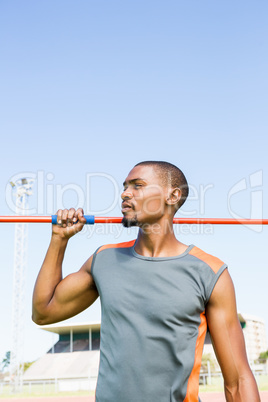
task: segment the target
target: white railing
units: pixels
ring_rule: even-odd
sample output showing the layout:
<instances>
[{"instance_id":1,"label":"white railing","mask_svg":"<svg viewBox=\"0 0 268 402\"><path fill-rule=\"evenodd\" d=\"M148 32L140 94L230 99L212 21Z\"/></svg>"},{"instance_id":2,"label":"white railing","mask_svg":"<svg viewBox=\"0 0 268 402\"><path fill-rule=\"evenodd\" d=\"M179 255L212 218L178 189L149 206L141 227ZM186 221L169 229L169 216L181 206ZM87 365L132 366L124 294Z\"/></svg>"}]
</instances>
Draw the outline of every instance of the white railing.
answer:
<instances>
[{"instance_id":1,"label":"white railing","mask_svg":"<svg viewBox=\"0 0 268 402\"><path fill-rule=\"evenodd\" d=\"M20 392L24 395L39 394L41 395L51 393L69 392L90 391L95 390L96 387L97 377L91 377L89 378L80 378L64 379L42 380L23 381L22 392ZM9 382L3 380L0 384L0 395L7 394L11 394L12 390Z\"/></svg>"},{"instance_id":2,"label":"white railing","mask_svg":"<svg viewBox=\"0 0 268 402\"><path fill-rule=\"evenodd\" d=\"M71 393L83 391L94 391L96 387L97 377L92 377L86 378L79 378L44 380L23 381L22 394L25 395L32 395L57 394L63 392L71 392ZM223 378L221 372L212 373L208 371L206 372L200 372L199 385L208 387L211 385L216 385L223 388ZM268 374L267 369L261 371L252 369L253 373L256 379L258 386L261 386L268 383ZM12 389L8 381L0 381L0 395L7 395L12 393Z\"/></svg>"}]
</instances>

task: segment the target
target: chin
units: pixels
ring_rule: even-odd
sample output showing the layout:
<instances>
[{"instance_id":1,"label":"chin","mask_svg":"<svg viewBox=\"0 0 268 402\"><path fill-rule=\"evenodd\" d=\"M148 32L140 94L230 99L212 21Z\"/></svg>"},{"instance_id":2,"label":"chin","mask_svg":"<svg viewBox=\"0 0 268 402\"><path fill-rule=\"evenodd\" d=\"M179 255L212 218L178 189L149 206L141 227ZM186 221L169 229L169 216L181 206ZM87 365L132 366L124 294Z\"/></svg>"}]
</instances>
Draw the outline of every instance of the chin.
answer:
<instances>
[{"instance_id":1,"label":"chin","mask_svg":"<svg viewBox=\"0 0 268 402\"><path fill-rule=\"evenodd\" d=\"M136 218L131 218L129 219L124 216L122 220L122 225L125 227L132 227L139 226L139 224Z\"/></svg>"}]
</instances>

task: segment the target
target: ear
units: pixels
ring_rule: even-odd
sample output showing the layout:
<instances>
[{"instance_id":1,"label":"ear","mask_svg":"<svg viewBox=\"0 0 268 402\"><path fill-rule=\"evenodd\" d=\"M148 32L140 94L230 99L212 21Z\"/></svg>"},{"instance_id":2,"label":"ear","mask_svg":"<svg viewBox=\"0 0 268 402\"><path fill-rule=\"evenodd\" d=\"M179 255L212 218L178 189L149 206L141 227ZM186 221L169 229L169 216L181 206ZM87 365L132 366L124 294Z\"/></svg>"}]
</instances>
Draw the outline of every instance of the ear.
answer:
<instances>
[{"instance_id":1,"label":"ear","mask_svg":"<svg viewBox=\"0 0 268 402\"><path fill-rule=\"evenodd\" d=\"M182 194L181 189L177 188L172 188L168 193L166 201L167 204L171 206L174 205L178 204L182 196Z\"/></svg>"}]
</instances>

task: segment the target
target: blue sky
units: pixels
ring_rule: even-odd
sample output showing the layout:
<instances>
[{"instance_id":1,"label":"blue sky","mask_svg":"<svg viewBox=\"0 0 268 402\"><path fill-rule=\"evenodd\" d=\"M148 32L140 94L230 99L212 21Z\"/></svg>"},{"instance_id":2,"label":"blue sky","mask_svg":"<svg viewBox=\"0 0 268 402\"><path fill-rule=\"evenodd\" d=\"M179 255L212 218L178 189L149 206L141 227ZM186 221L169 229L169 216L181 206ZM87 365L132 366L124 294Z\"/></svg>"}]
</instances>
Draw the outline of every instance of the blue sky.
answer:
<instances>
[{"instance_id":1,"label":"blue sky","mask_svg":"<svg viewBox=\"0 0 268 402\"><path fill-rule=\"evenodd\" d=\"M267 18L268 6L266 1L167 1L68 1L64 0L40 2L26 0L22 2L0 2L1 110L0 128L2 143L0 180L0 206L2 215L13 213L7 200L7 185L14 175L33 175L39 178L29 201L31 209L43 204L43 216L62 206L75 206L83 192L85 211L120 216L119 202L112 205L128 172L136 162L147 159L166 160L179 166L184 172L191 186L191 196L181 213L182 216L231 217L268 217L267 198L267 171L268 85ZM239 311L263 317L268 328L267 287L267 227L215 226L211 228L176 228L177 237L186 244L194 244L219 257L227 263L235 284ZM49 243L51 228L46 224L31 224L29 228L27 277L25 307L25 360L33 360L49 349L53 340L50 335L36 328L30 319L32 288ZM70 241L64 265L64 276L77 269L100 244L130 240L136 236L135 228L129 233L118 228L94 226ZM1 223L0 234L2 263L0 289L2 320L5 329L1 332L0 357L10 348L12 279L14 240L14 225ZM74 322L100 319L100 309L97 303L79 316L72 318Z\"/></svg>"}]
</instances>

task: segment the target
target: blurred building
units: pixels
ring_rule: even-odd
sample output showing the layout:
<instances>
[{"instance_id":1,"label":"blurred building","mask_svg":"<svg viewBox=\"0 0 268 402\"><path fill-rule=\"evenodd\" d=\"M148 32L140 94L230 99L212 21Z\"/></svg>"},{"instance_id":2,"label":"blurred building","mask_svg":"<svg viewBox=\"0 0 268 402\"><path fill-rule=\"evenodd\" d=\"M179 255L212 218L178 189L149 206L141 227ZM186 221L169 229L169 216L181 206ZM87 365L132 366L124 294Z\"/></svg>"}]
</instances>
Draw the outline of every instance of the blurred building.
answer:
<instances>
[{"instance_id":1,"label":"blurred building","mask_svg":"<svg viewBox=\"0 0 268 402\"><path fill-rule=\"evenodd\" d=\"M59 391L90 390L95 390L98 372L100 353L100 322L95 323L77 324L53 324L40 327L42 329L57 334L59 339L46 354L33 363L24 374L23 381L41 381L39 382L50 381L57 382Z\"/></svg>"},{"instance_id":2,"label":"blurred building","mask_svg":"<svg viewBox=\"0 0 268 402\"><path fill-rule=\"evenodd\" d=\"M253 364L255 360L259 358L260 353L267 351L268 347L266 334L265 323L261 318L254 316L246 314L239 314L239 319L243 330L246 346L247 353L250 364Z\"/></svg>"}]
</instances>

